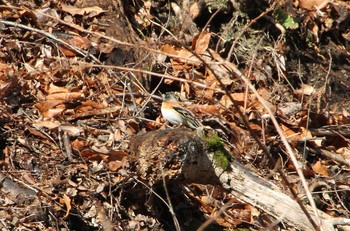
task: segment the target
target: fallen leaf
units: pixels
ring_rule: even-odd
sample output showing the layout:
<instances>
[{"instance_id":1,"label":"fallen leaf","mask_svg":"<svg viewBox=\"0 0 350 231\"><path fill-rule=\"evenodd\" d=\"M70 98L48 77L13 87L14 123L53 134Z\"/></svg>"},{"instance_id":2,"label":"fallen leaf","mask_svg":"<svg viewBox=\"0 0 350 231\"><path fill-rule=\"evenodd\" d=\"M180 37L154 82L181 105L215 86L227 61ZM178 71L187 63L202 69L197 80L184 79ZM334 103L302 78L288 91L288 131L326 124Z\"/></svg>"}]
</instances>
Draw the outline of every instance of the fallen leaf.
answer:
<instances>
[{"instance_id":1,"label":"fallen leaf","mask_svg":"<svg viewBox=\"0 0 350 231\"><path fill-rule=\"evenodd\" d=\"M218 115L220 114L220 110L218 106L216 105L211 105L207 104L203 105L195 104L191 104L186 106L189 110L195 112L195 114L212 115Z\"/></svg>"},{"instance_id":2,"label":"fallen leaf","mask_svg":"<svg viewBox=\"0 0 350 231\"><path fill-rule=\"evenodd\" d=\"M178 60L183 63L186 64L188 64L198 66L202 63L193 53L183 48L178 52Z\"/></svg>"},{"instance_id":3,"label":"fallen leaf","mask_svg":"<svg viewBox=\"0 0 350 231\"><path fill-rule=\"evenodd\" d=\"M325 7L330 1L331 0L300 0L299 3L302 8L309 10L319 10Z\"/></svg>"},{"instance_id":4,"label":"fallen leaf","mask_svg":"<svg viewBox=\"0 0 350 231\"><path fill-rule=\"evenodd\" d=\"M281 124L281 128L284 134L288 141L289 140L298 140L296 139L300 138L298 133L295 132L291 129L283 124Z\"/></svg>"},{"instance_id":5,"label":"fallen leaf","mask_svg":"<svg viewBox=\"0 0 350 231\"><path fill-rule=\"evenodd\" d=\"M72 125L62 125L61 124L60 129L63 131L67 132L69 136L76 137L80 135L83 131L83 129Z\"/></svg>"},{"instance_id":6,"label":"fallen leaf","mask_svg":"<svg viewBox=\"0 0 350 231\"><path fill-rule=\"evenodd\" d=\"M67 43L76 47L80 49L87 50L91 45L90 41L86 38L79 35L74 35L68 34L66 35L70 37L67 40L64 36L62 39L67 42ZM60 45L59 48L62 53L66 56L68 57L72 57L76 56L77 53L70 48L63 45ZM57 37L59 37L58 35Z\"/></svg>"},{"instance_id":7,"label":"fallen leaf","mask_svg":"<svg viewBox=\"0 0 350 231\"><path fill-rule=\"evenodd\" d=\"M308 95L311 95L316 92L316 90L313 86L305 84L302 84L301 88L296 90L295 93L299 96L306 95L310 96Z\"/></svg>"},{"instance_id":8,"label":"fallen leaf","mask_svg":"<svg viewBox=\"0 0 350 231\"><path fill-rule=\"evenodd\" d=\"M65 194L64 193L63 198L60 198L60 202L61 204L65 204L66 208L66 213L64 217L66 217L64 218L68 217L69 214L71 209L71 199Z\"/></svg>"},{"instance_id":9,"label":"fallen leaf","mask_svg":"<svg viewBox=\"0 0 350 231\"><path fill-rule=\"evenodd\" d=\"M167 44L166 44L161 47L161 51L167 54L173 55L177 55L178 53L177 48L176 50L175 46Z\"/></svg>"},{"instance_id":10,"label":"fallen leaf","mask_svg":"<svg viewBox=\"0 0 350 231\"><path fill-rule=\"evenodd\" d=\"M34 126L39 128L44 127L48 128L49 129L53 129L59 127L61 123L58 121L54 121L42 120L44 121L40 121L33 124Z\"/></svg>"},{"instance_id":11,"label":"fallen leaf","mask_svg":"<svg viewBox=\"0 0 350 231\"><path fill-rule=\"evenodd\" d=\"M34 105L39 111L44 118L47 119L53 118L54 116L59 114L60 113L65 109L65 107L63 103L65 101L61 100L49 100L51 101L46 101L37 103Z\"/></svg>"},{"instance_id":12,"label":"fallen leaf","mask_svg":"<svg viewBox=\"0 0 350 231\"><path fill-rule=\"evenodd\" d=\"M193 40L194 52L199 55L204 53L207 49L208 48L211 36L212 33L202 32Z\"/></svg>"},{"instance_id":13,"label":"fallen leaf","mask_svg":"<svg viewBox=\"0 0 350 231\"><path fill-rule=\"evenodd\" d=\"M32 135L37 136L45 140L46 140L49 138L45 135L40 131L36 129L31 127L28 125L26 125L26 128Z\"/></svg>"},{"instance_id":14,"label":"fallen leaf","mask_svg":"<svg viewBox=\"0 0 350 231\"><path fill-rule=\"evenodd\" d=\"M103 10L103 9L97 6L81 8L80 7L76 7L64 4L61 5L63 11L67 12L73 15L91 15L88 17L92 17L100 14L106 11Z\"/></svg>"},{"instance_id":15,"label":"fallen leaf","mask_svg":"<svg viewBox=\"0 0 350 231\"><path fill-rule=\"evenodd\" d=\"M86 145L84 141L80 140L75 140L71 142L72 149L79 151L79 149L81 149Z\"/></svg>"},{"instance_id":16,"label":"fallen leaf","mask_svg":"<svg viewBox=\"0 0 350 231\"><path fill-rule=\"evenodd\" d=\"M316 173L321 175L324 176L328 176L328 171L326 166L322 164L322 163L320 160L316 162L312 167L312 168Z\"/></svg>"},{"instance_id":17,"label":"fallen leaf","mask_svg":"<svg viewBox=\"0 0 350 231\"><path fill-rule=\"evenodd\" d=\"M108 163L108 169L111 171L115 171L119 170L122 166L122 161L112 161Z\"/></svg>"},{"instance_id":18,"label":"fallen leaf","mask_svg":"<svg viewBox=\"0 0 350 231\"><path fill-rule=\"evenodd\" d=\"M165 44L161 49L164 53L168 54L171 56L175 56L177 57L172 57L171 64L172 62L172 67L177 70L182 70L192 68L193 64L194 66L198 66L202 63L201 62L193 53L182 47L176 47L171 45Z\"/></svg>"},{"instance_id":19,"label":"fallen leaf","mask_svg":"<svg viewBox=\"0 0 350 231\"><path fill-rule=\"evenodd\" d=\"M191 18L194 19L198 17L200 13L200 7L198 2L194 2L191 6L190 8L190 12L189 10Z\"/></svg>"},{"instance_id":20,"label":"fallen leaf","mask_svg":"<svg viewBox=\"0 0 350 231\"><path fill-rule=\"evenodd\" d=\"M116 160L120 161L125 157L129 156L129 154L122 150L113 150L113 149L109 151L109 155L108 160L111 161L118 161Z\"/></svg>"},{"instance_id":21,"label":"fallen leaf","mask_svg":"<svg viewBox=\"0 0 350 231\"><path fill-rule=\"evenodd\" d=\"M265 88L259 88L258 91L259 94L264 100L269 101L271 98L271 92L269 91Z\"/></svg>"},{"instance_id":22,"label":"fallen leaf","mask_svg":"<svg viewBox=\"0 0 350 231\"><path fill-rule=\"evenodd\" d=\"M245 93L234 93L232 94L231 95L231 96L233 99L237 104L242 105L244 104L245 97ZM226 107L227 108L231 108L229 107L233 104L230 99L227 95L225 95L220 99L220 103Z\"/></svg>"},{"instance_id":23,"label":"fallen leaf","mask_svg":"<svg viewBox=\"0 0 350 231\"><path fill-rule=\"evenodd\" d=\"M52 83L49 85L48 86L48 94L63 93L68 93L69 91L70 90L64 87L61 87L57 86Z\"/></svg>"},{"instance_id":24,"label":"fallen leaf","mask_svg":"<svg viewBox=\"0 0 350 231\"><path fill-rule=\"evenodd\" d=\"M33 11L34 14L36 15L38 22L43 23L47 23L49 19L49 17L47 17L47 15L52 17L58 20L60 17L56 10L51 7L47 7L43 9L38 9Z\"/></svg>"}]
</instances>

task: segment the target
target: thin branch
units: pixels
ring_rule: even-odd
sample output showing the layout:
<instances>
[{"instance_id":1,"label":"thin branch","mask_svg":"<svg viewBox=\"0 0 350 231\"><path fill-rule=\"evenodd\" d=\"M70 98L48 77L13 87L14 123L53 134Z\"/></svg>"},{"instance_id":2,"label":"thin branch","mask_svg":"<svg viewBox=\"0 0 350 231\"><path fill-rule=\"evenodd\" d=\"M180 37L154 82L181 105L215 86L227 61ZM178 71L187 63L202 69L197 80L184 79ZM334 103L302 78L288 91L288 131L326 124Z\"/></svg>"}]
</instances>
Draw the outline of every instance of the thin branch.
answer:
<instances>
[{"instance_id":1,"label":"thin branch","mask_svg":"<svg viewBox=\"0 0 350 231\"><path fill-rule=\"evenodd\" d=\"M78 48L58 38L52 34L48 33L44 31L17 23L9 21L4 20L0 20L0 24L1 23L5 25L19 28L24 29L29 31L33 31L37 33L41 34L53 40L58 43L59 43L68 47L75 52L83 56L84 57L88 56L88 53L84 51L82 51ZM97 58L92 56L92 58L96 59L95 62L97 59L98 63L99 61Z\"/></svg>"}]
</instances>

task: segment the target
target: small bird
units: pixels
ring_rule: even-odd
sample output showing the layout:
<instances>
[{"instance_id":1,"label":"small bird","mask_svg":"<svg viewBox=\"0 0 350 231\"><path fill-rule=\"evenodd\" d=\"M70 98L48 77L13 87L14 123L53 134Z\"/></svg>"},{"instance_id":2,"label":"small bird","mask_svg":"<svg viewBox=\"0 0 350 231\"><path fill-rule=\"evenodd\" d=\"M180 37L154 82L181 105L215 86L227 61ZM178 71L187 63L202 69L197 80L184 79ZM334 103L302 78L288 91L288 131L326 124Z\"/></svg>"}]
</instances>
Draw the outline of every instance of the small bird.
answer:
<instances>
[{"instance_id":1,"label":"small bird","mask_svg":"<svg viewBox=\"0 0 350 231\"><path fill-rule=\"evenodd\" d=\"M194 114L184 107L180 105L180 104L175 96L175 92L168 92L164 95L163 96L163 100L161 108L161 112L164 118L174 125L182 125L186 126L190 128L196 129L201 126L202 126L200 122L195 118Z\"/></svg>"}]
</instances>

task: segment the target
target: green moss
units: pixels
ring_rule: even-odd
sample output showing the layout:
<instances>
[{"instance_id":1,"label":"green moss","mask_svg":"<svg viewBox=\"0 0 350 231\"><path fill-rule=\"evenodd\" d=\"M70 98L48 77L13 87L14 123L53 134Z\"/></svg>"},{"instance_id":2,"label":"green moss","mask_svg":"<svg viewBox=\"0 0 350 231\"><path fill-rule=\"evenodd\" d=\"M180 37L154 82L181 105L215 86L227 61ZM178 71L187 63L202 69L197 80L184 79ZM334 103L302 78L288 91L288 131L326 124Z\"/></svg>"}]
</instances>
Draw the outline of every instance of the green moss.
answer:
<instances>
[{"instance_id":1,"label":"green moss","mask_svg":"<svg viewBox=\"0 0 350 231\"><path fill-rule=\"evenodd\" d=\"M300 26L298 24L292 16L292 15L282 9L279 8L278 10L277 8L273 14L274 18L283 25L284 28L289 29L296 29Z\"/></svg>"},{"instance_id":2,"label":"green moss","mask_svg":"<svg viewBox=\"0 0 350 231\"><path fill-rule=\"evenodd\" d=\"M224 146L224 142L221 139L217 134L216 132L212 132L214 133L210 134L206 137L204 139L208 147L208 149L214 153L214 161L217 166L223 169L227 169L231 161L232 157L227 151Z\"/></svg>"},{"instance_id":3,"label":"green moss","mask_svg":"<svg viewBox=\"0 0 350 231\"><path fill-rule=\"evenodd\" d=\"M221 139L217 134L216 132L211 132L213 133L209 134L208 135L205 139L210 149L211 148L216 149L220 148L224 148L224 143Z\"/></svg>"}]
</instances>

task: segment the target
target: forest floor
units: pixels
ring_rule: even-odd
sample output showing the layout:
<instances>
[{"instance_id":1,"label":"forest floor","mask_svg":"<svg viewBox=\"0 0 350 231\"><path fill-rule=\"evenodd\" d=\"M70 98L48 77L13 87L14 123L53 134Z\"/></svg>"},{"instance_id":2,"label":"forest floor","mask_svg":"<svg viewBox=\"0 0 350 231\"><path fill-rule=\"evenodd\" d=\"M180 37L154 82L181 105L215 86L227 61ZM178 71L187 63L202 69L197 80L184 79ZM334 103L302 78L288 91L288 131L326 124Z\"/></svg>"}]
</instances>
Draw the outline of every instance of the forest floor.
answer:
<instances>
[{"instance_id":1,"label":"forest floor","mask_svg":"<svg viewBox=\"0 0 350 231\"><path fill-rule=\"evenodd\" d=\"M292 226L279 221L268 212L238 199L231 208L224 205L235 198L224 188L207 184L191 183L169 188L170 198L165 199L163 185L150 185L151 179L141 179L130 152L131 140L137 134L172 128L161 114L162 93L176 91L184 105L205 125L218 133L230 155L254 173L276 185L280 191L294 199L309 203L305 195L311 192L316 208L334 218L349 218L350 214L350 7L349 1L333 0L265 1L255 0L240 1L220 0L179 1L105 0L81 0L19 1L0 1L0 226L2 230L192 230L205 228L208 230L259 230L263 229L294 230ZM350 221L344 220L334 228L350 228ZM173 203L173 215L166 204L169 200ZM287 184L296 192L298 198L293 197ZM308 188L304 187L301 178L305 178ZM260 140L266 149L259 146L256 139ZM287 182L282 179L281 172L286 176ZM178 221L179 225L174 224L174 216ZM273 119L277 121L279 132Z\"/></svg>"}]
</instances>

